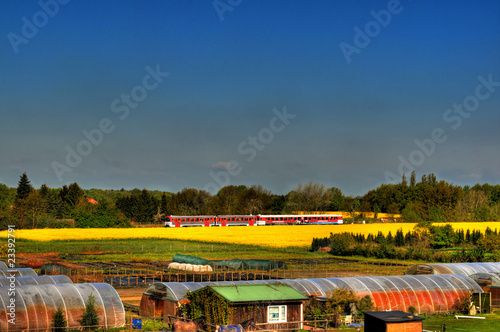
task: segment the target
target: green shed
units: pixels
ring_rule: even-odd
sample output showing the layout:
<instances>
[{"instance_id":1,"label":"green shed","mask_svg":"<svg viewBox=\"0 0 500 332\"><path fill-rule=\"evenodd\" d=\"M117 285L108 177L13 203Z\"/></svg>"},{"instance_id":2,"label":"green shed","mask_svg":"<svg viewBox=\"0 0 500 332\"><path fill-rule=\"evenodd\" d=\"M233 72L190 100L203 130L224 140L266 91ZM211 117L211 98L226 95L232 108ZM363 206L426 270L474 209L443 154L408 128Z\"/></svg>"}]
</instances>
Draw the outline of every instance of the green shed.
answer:
<instances>
[{"instance_id":1,"label":"green shed","mask_svg":"<svg viewBox=\"0 0 500 332\"><path fill-rule=\"evenodd\" d=\"M203 315L207 318L207 322L214 325L234 325L239 324L249 319L253 319L261 330L279 330L284 329L297 330L302 328L303 314L303 307L308 298L288 285L279 283L269 284L211 285L188 294L187 296L190 301L187 308L192 316Z\"/></svg>"}]
</instances>

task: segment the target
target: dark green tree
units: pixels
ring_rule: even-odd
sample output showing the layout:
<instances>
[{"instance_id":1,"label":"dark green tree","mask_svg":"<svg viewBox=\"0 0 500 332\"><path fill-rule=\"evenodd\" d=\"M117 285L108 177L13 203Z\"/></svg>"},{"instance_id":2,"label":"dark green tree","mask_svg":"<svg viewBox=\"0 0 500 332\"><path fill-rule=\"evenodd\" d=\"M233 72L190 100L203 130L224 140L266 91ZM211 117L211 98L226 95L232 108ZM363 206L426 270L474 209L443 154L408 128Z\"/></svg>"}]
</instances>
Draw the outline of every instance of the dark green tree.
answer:
<instances>
[{"instance_id":1,"label":"dark green tree","mask_svg":"<svg viewBox=\"0 0 500 332\"><path fill-rule=\"evenodd\" d=\"M25 172L20 176L20 180L19 180L17 189L16 200L22 200L26 199L33 188L28 177L26 172Z\"/></svg>"},{"instance_id":2,"label":"dark green tree","mask_svg":"<svg viewBox=\"0 0 500 332\"><path fill-rule=\"evenodd\" d=\"M81 317L78 321L83 328L83 330L92 330L96 329L99 324L100 319L99 318L98 314L98 310L95 303L95 296L92 294L90 294L86 303L84 312Z\"/></svg>"},{"instance_id":3,"label":"dark green tree","mask_svg":"<svg viewBox=\"0 0 500 332\"><path fill-rule=\"evenodd\" d=\"M167 212L167 204L168 202L167 197L165 193L163 193L161 197L160 208L160 213L162 214L166 214Z\"/></svg>"},{"instance_id":4,"label":"dark green tree","mask_svg":"<svg viewBox=\"0 0 500 332\"><path fill-rule=\"evenodd\" d=\"M53 332L66 332L67 322L65 318L64 311L62 307L58 307L56 311L53 316L52 323L53 328Z\"/></svg>"}]
</instances>

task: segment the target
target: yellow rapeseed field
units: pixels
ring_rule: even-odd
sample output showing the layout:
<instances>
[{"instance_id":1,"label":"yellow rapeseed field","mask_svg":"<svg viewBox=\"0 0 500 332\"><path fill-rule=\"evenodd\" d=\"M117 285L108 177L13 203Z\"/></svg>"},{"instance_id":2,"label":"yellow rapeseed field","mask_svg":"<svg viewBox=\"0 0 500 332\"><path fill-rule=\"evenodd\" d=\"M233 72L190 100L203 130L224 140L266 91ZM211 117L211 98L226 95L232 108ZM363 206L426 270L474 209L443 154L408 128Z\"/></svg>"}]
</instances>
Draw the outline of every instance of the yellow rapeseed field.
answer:
<instances>
[{"instance_id":1,"label":"yellow rapeseed field","mask_svg":"<svg viewBox=\"0 0 500 332\"><path fill-rule=\"evenodd\" d=\"M241 244L271 246L275 247L310 246L313 238L327 237L330 233L353 232L367 235L371 233L376 235L379 230L386 234L391 231L394 236L396 232L401 227L404 233L414 228L415 224L409 223L391 223L379 224L320 225L269 226L213 227L171 228L130 228L122 229L118 228L102 229L51 229L15 230L16 240L25 239L43 241L62 240L109 239L146 238L158 238ZM500 222L464 222L451 224L456 229L474 229L484 231L488 226L492 229L500 228ZM0 232L0 238L7 238L7 231Z\"/></svg>"}]
</instances>

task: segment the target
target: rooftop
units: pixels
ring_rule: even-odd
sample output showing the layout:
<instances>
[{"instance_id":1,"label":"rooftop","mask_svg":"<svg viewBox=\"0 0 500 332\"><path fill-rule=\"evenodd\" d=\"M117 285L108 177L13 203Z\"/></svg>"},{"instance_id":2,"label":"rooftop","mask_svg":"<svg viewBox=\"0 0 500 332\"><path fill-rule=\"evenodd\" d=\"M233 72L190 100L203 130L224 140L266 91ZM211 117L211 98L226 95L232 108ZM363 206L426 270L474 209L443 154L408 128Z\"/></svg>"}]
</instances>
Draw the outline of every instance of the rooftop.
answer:
<instances>
[{"instance_id":1,"label":"rooftop","mask_svg":"<svg viewBox=\"0 0 500 332\"><path fill-rule=\"evenodd\" d=\"M211 289L229 302L245 302L268 301L277 301L300 300L307 300L308 298L291 287L285 284L275 283L273 284L251 284L229 285L212 285L207 287Z\"/></svg>"}]
</instances>

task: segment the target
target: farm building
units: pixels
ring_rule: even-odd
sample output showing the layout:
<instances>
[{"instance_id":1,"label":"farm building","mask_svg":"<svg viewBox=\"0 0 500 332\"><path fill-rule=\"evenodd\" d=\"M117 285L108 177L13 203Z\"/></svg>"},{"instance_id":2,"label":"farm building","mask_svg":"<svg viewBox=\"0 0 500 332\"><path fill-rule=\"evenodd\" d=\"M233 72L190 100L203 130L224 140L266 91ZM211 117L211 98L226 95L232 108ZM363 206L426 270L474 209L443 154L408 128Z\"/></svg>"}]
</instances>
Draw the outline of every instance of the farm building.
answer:
<instances>
[{"instance_id":1,"label":"farm building","mask_svg":"<svg viewBox=\"0 0 500 332\"><path fill-rule=\"evenodd\" d=\"M0 287L0 331L32 331L47 330L51 328L52 319L55 312L60 306L64 311L65 317L69 328L80 328L79 320L84 312L84 308L90 295L95 296L95 303L100 320L99 324L106 328L121 327L125 325L125 312L122 302L115 289L108 284L101 283L91 284L67 284L60 284L26 285L16 287L14 297L7 287ZM15 325L8 321L15 317ZM15 309L12 308L12 303L15 303ZM14 316L10 314L15 310Z\"/></svg>"},{"instance_id":2,"label":"farm building","mask_svg":"<svg viewBox=\"0 0 500 332\"><path fill-rule=\"evenodd\" d=\"M201 314L208 318L207 323L217 325L237 325L252 318L258 324L260 329L269 330L286 329L297 330L302 328L304 302L309 299L288 285L279 283L262 283L260 284L220 285L209 285L188 295L191 302L187 305L194 308L201 308Z\"/></svg>"},{"instance_id":3,"label":"farm building","mask_svg":"<svg viewBox=\"0 0 500 332\"><path fill-rule=\"evenodd\" d=\"M500 263L495 263L447 263L425 264L420 264L410 267L405 273L405 275L418 275L441 274L462 274L468 276L477 273L500 272Z\"/></svg>"},{"instance_id":4,"label":"farm building","mask_svg":"<svg viewBox=\"0 0 500 332\"><path fill-rule=\"evenodd\" d=\"M164 283L155 283L148 288L143 295L140 306L140 315L153 317L170 315L174 316L178 314L178 307L188 291L193 292L206 286L213 285L229 285L279 283L286 284L306 296L324 297L337 288L344 288L353 291L358 297L371 296L374 306L381 310L408 310L408 306L414 306L419 313L428 313L447 312L451 311L455 301L461 297L470 293L481 293L482 289L474 280L463 275L404 275L406 276L326 278L298 279L268 280L212 282Z\"/></svg>"},{"instance_id":5,"label":"farm building","mask_svg":"<svg viewBox=\"0 0 500 332\"><path fill-rule=\"evenodd\" d=\"M421 332L423 329L423 323L424 318L412 315L402 311L373 311L371 312L364 312L365 318L365 332L399 332L403 331L408 332Z\"/></svg>"},{"instance_id":6,"label":"farm building","mask_svg":"<svg viewBox=\"0 0 500 332\"><path fill-rule=\"evenodd\" d=\"M33 269L29 268L17 268L12 270L8 270L6 269L4 270L0 269L0 278L6 278L11 277L13 273L16 277L20 277L33 276L33 277L37 276L37 274Z\"/></svg>"},{"instance_id":7,"label":"farm building","mask_svg":"<svg viewBox=\"0 0 500 332\"><path fill-rule=\"evenodd\" d=\"M51 284L55 284L74 283L68 277L64 275L59 276L34 276L36 277L30 276L25 277L7 278L0 278L0 287L6 287L10 286L13 281L16 286L27 285Z\"/></svg>"}]
</instances>

